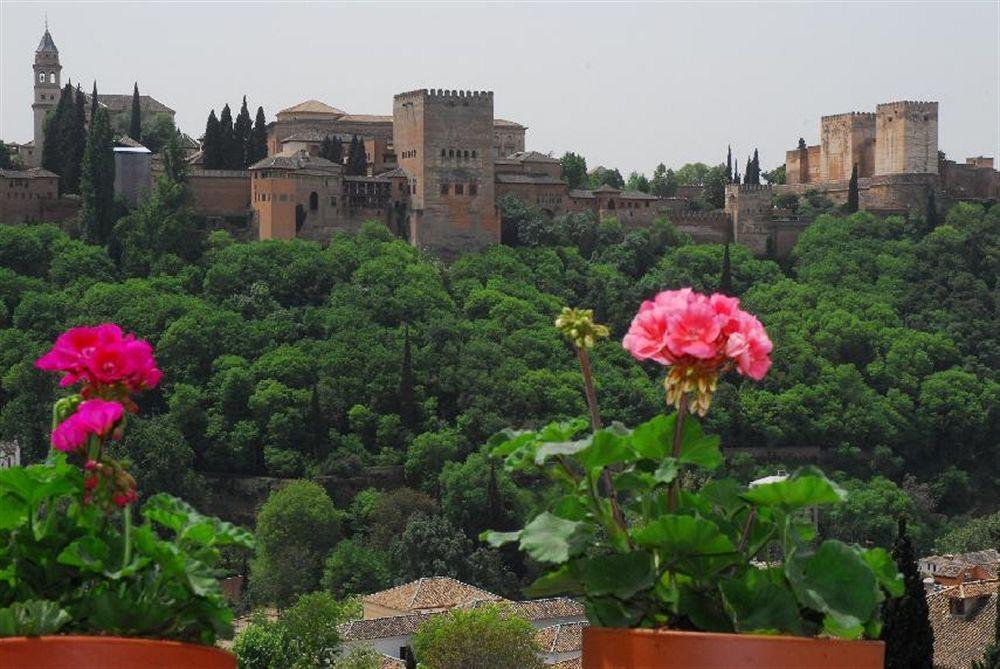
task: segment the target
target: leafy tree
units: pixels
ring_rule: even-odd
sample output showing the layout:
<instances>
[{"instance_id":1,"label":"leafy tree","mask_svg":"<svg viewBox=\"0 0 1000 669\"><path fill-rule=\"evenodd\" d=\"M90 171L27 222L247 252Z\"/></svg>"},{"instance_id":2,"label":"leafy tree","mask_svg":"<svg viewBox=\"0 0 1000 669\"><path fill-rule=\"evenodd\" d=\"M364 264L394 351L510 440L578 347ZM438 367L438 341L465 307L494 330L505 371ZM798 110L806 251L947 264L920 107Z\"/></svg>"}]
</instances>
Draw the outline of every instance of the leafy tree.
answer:
<instances>
[{"instance_id":1,"label":"leafy tree","mask_svg":"<svg viewBox=\"0 0 1000 669\"><path fill-rule=\"evenodd\" d=\"M642 174L635 172L631 172L625 187L628 190L638 191L646 193L650 193L650 181Z\"/></svg>"},{"instance_id":2,"label":"leafy tree","mask_svg":"<svg viewBox=\"0 0 1000 669\"><path fill-rule=\"evenodd\" d=\"M562 178L566 180L569 188L574 189L583 187L586 181L587 175L587 169L585 157L572 152L566 152L560 160L561 166Z\"/></svg>"},{"instance_id":3,"label":"leafy tree","mask_svg":"<svg viewBox=\"0 0 1000 669\"><path fill-rule=\"evenodd\" d=\"M297 594L315 590L319 584L325 557L340 537L340 517L326 493L318 484L304 481L296 481L272 493L258 514L256 528L256 551L251 566L251 585L255 597L261 601L285 605L291 602Z\"/></svg>"},{"instance_id":4,"label":"leafy tree","mask_svg":"<svg viewBox=\"0 0 1000 669\"><path fill-rule=\"evenodd\" d=\"M536 630L529 622L517 617L501 605L488 605L466 610L453 609L448 613L432 617L421 625L413 639L414 652L421 665L433 669L464 669L470 667L490 667L498 669L540 669L543 665L539 656L540 650L535 639Z\"/></svg>"},{"instance_id":5,"label":"leafy tree","mask_svg":"<svg viewBox=\"0 0 1000 669\"><path fill-rule=\"evenodd\" d=\"M487 529L505 529L515 526L523 509L521 494L501 466L498 470L496 462L481 453L473 453L462 463L450 462L445 465L440 477L442 496L442 512L451 523L465 531L469 537L477 537Z\"/></svg>"},{"instance_id":6,"label":"leafy tree","mask_svg":"<svg viewBox=\"0 0 1000 669\"><path fill-rule=\"evenodd\" d=\"M938 537L935 543L935 551L939 553L961 553L977 551L988 547L1000 545L1000 511L987 515L973 518L956 526L950 531Z\"/></svg>"},{"instance_id":7,"label":"leafy tree","mask_svg":"<svg viewBox=\"0 0 1000 669\"><path fill-rule=\"evenodd\" d=\"M267 137L266 120L263 108L260 105L257 110L253 127L250 136L247 161L248 165L252 165L267 156Z\"/></svg>"},{"instance_id":8,"label":"leafy tree","mask_svg":"<svg viewBox=\"0 0 1000 669\"><path fill-rule=\"evenodd\" d=\"M673 170L667 169L662 162L655 169L650 184L650 192L660 197L671 197L675 195L677 190L677 179Z\"/></svg>"},{"instance_id":9,"label":"leafy tree","mask_svg":"<svg viewBox=\"0 0 1000 669\"><path fill-rule=\"evenodd\" d=\"M149 116L143 124L142 129L142 144L155 153L160 153L164 149L171 139L178 135L178 131L175 126L172 117L166 113L156 113Z\"/></svg>"},{"instance_id":10,"label":"leafy tree","mask_svg":"<svg viewBox=\"0 0 1000 669\"><path fill-rule=\"evenodd\" d=\"M932 669L934 650L934 637L930 622L924 587L918 571L913 547L907 534L906 517L900 516L898 522L898 531L892 551L893 559L904 576L905 592L901 597L888 599L884 606L883 618L884 626L881 638L886 642L886 669Z\"/></svg>"},{"instance_id":11,"label":"leafy tree","mask_svg":"<svg viewBox=\"0 0 1000 669\"><path fill-rule=\"evenodd\" d=\"M137 142L142 140L142 120L140 98L137 83L135 81L131 105L130 121L128 135Z\"/></svg>"},{"instance_id":12,"label":"leafy tree","mask_svg":"<svg viewBox=\"0 0 1000 669\"><path fill-rule=\"evenodd\" d=\"M391 574L387 553L366 546L354 540L341 540L325 560L322 582L322 588L339 599L352 595L366 594L384 589L391 583Z\"/></svg>"},{"instance_id":13,"label":"leafy tree","mask_svg":"<svg viewBox=\"0 0 1000 669\"><path fill-rule=\"evenodd\" d=\"M92 118L86 146L83 157L80 187L82 204L80 216L85 239L90 243L105 244L109 240L114 218L114 179L115 169L113 151L113 137L107 110L98 109L96 116Z\"/></svg>"},{"instance_id":14,"label":"leafy tree","mask_svg":"<svg viewBox=\"0 0 1000 669\"><path fill-rule=\"evenodd\" d=\"M786 165L782 164L774 169L763 173L762 174L768 184L777 185L781 185L786 183L787 179Z\"/></svg>"},{"instance_id":15,"label":"leafy tree","mask_svg":"<svg viewBox=\"0 0 1000 669\"><path fill-rule=\"evenodd\" d=\"M17 160L18 156L12 153L9 146L0 138L0 169L21 169Z\"/></svg>"},{"instance_id":16,"label":"leafy tree","mask_svg":"<svg viewBox=\"0 0 1000 669\"><path fill-rule=\"evenodd\" d=\"M383 655L377 651L372 646L364 645L356 645L344 656L335 664L335 669L381 669L382 665Z\"/></svg>"},{"instance_id":17,"label":"leafy tree","mask_svg":"<svg viewBox=\"0 0 1000 669\"><path fill-rule=\"evenodd\" d=\"M625 187L625 182L620 172L617 168L612 169L600 168L596 168L590 175L590 184L591 188L597 188L601 186L606 185L621 189Z\"/></svg>"},{"instance_id":18,"label":"leafy tree","mask_svg":"<svg viewBox=\"0 0 1000 669\"><path fill-rule=\"evenodd\" d=\"M377 549L388 550L404 532L413 516L420 514L431 516L438 512L438 505L432 497L413 489L404 487L380 494L372 509L370 516L365 519L369 545Z\"/></svg>"},{"instance_id":19,"label":"leafy tree","mask_svg":"<svg viewBox=\"0 0 1000 669\"><path fill-rule=\"evenodd\" d=\"M712 208L719 209L723 207L725 203L725 195L726 177L724 173L724 166L720 165L708 170L705 174L703 182L704 184L704 193L703 197L706 203Z\"/></svg>"},{"instance_id":20,"label":"leafy tree","mask_svg":"<svg viewBox=\"0 0 1000 669\"><path fill-rule=\"evenodd\" d=\"M684 165L676 171L676 177L678 185L687 186L698 186L703 185L710 169L708 165L698 162L694 163L688 163Z\"/></svg>"},{"instance_id":21,"label":"leafy tree","mask_svg":"<svg viewBox=\"0 0 1000 669\"><path fill-rule=\"evenodd\" d=\"M858 172L857 166L856 162L853 166L849 184L847 200L845 207L845 211L848 213L853 213L859 210Z\"/></svg>"},{"instance_id":22,"label":"leafy tree","mask_svg":"<svg viewBox=\"0 0 1000 669\"><path fill-rule=\"evenodd\" d=\"M234 153L234 161L236 158L236 151L239 150L238 161L233 164L239 166L234 169L244 169L250 164L249 159L251 152L251 146L252 122L247 105L246 96L244 95L242 100L242 104L234 125L234 142L237 147L233 149Z\"/></svg>"},{"instance_id":23,"label":"leafy tree","mask_svg":"<svg viewBox=\"0 0 1000 669\"><path fill-rule=\"evenodd\" d=\"M312 669L316 667L331 667L339 653L341 641L337 626L345 619L346 608L327 592L314 592L301 595L296 599L294 604L282 613L281 624L287 631L289 655L294 658L291 669Z\"/></svg>"},{"instance_id":24,"label":"leafy tree","mask_svg":"<svg viewBox=\"0 0 1000 669\"><path fill-rule=\"evenodd\" d=\"M289 646L289 635L286 627L277 621L268 621L262 613L254 617L249 625L239 632L234 639L232 651L237 656L239 669L286 669L294 662Z\"/></svg>"},{"instance_id":25,"label":"leafy tree","mask_svg":"<svg viewBox=\"0 0 1000 669\"><path fill-rule=\"evenodd\" d=\"M439 476L446 463L456 460L464 443L458 432L452 429L447 429L440 432L426 432L414 438L408 449L404 467L406 478L410 485L434 496L440 496Z\"/></svg>"},{"instance_id":26,"label":"leafy tree","mask_svg":"<svg viewBox=\"0 0 1000 669\"><path fill-rule=\"evenodd\" d=\"M225 160L221 125L213 108L208 118L204 135L202 142L203 160L203 164L204 168L214 170L223 169Z\"/></svg>"},{"instance_id":27,"label":"leafy tree","mask_svg":"<svg viewBox=\"0 0 1000 669\"><path fill-rule=\"evenodd\" d=\"M409 580L427 576L446 576L460 578L465 569L468 556L472 551L471 543L459 529L442 516L437 515L429 516L419 511L411 516L404 530L393 545L393 559L397 573L401 578Z\"/></svg>"}]
</instances>

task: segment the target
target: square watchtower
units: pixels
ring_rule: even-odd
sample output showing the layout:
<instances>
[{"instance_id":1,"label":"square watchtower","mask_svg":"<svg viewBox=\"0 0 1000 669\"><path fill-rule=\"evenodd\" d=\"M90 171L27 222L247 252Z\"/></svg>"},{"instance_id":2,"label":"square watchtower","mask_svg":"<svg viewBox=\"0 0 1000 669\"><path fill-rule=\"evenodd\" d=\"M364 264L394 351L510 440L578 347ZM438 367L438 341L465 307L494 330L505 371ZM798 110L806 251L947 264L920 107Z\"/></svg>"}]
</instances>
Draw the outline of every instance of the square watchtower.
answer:
<instances>
[{"instance_id":1,"label":"square watchtower","mask_svg":"<svg viewBox=\"0 0 1000 669\"><path fill-rule=\"evenodd\" d=\"M398 162L409 180L411 209L408 218L409 237L414 246L425 247L444 256L453 256L463 252L474 251L499 243L500 231L494 195L493 141L494 137L493 92L424 89L398 94L394 97L393 120L393 140Z\"/></svg>"}]
</instances>

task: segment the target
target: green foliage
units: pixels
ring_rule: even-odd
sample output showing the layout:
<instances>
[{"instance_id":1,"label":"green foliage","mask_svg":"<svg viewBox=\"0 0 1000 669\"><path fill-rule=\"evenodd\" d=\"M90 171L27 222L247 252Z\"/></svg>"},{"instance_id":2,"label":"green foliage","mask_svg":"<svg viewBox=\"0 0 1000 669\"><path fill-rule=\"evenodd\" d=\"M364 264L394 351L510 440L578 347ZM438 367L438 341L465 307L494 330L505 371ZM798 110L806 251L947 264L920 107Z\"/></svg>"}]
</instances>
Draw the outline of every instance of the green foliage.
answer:
<instances>
[{"instance_id":1,"label":"green foliage","mask_svg":"<svg viewBox=\"0 0 1000 669\"><path fill-rule=\"evenodd\" d=\"M141 512L144 522L123 533L94 506L81 503L84 488L82 471L59 454L44 464L0 470L0 561L4 566L0 571L0 635L69 633L159 637L208 643L230 636L232 615L219 588L216 567L225 546L252 548L252 537L243 529L199 514L185 502L162 493L146 499Z\"/></svg>"},{"instance_id":2,"label":"green foliage","mask_svg":"<svg viewBox=\"0 0 1000 669\"><path fill-rule=\"evenodd\" d=\"M581 188L585 185L587 177L587 169L585 157L571 152L566 152L560 160L561 164L562 178L566 180L568 187L571 189Z\"/></svg>"},{"instance_id":3,"label":"green foliage","mask_svg":"<svg viewBox=\"0 0 1000 669\"><path fill-rule=\"evenodd\" d=\"M131 138L138 142L142 140L142 122L140 98L137 82L134 85L134 89L131 104L130 120L128 134Z\"/></svg>"},{"instance_id":4,"label":"green foliage","mask_svg":"<svg viewBox=\"0 0 1000 669\"><path fill-rule=\"evenodd\" d=\"M85 240L91 244L105 245L109 240L114 222L114 177L115 171L113 151L113 136L107 111L99 108L96 115L92 117L82 161L80 184L80 192L82 203L80 217Z\"/></svg>"},{"instance_id":5,"label":"green foliage","mask_svg":"<svg viewBox=\"0 0 1000 669\"><path fill-rule=\"evenodd\" d=\"M560 592L584 595L591 623L607 626L694 628L700 630L756 633L823 634L850 639L877 635L879 606L885 598L883 589L895 596L902 594L902 580L884 549L863 550L829 538L815 546L813 524L801 520L802 510L838 504L846 493L816 469L806 468L788 478L746 490L730 479L707 482L698 492L677 492L675 486L687 473L702 474L715 470L723 462L718 438L703 434L697 421L690 417L680 425L675 414L656 417L630 431L618 424L582 436L583 422L552 424L538 432L504 432L490 440L494 456L503 458L509 470L547 474L563 492L519 532L484 532L484 538L494 547L516 541L531 559L551 567L531 588L539 595ZM754 557L774 545L784 556L783 566L762 570L752 564ZM618 491L615 504L608 501L606 475ZM622 518L613 510L620 505Z\"/></svg>"},{"instance_id":6,"label":"green foliage","mask_svg":"<svg viewBox=\"0 0 1000 669\"><path fill-rule=\"evenodd\" d=\"M917 569L916 556L907 533L907 524L904 516L899 517L898 530L891 555L902 572L905 588L902 596L891 599L884 604L884 625L881 638L886 642L886 669L932 669L934 650L934 635L931 627L924 585Z\"/></svg>"},{"instance_id":7,"label":"green foliage","mask_svg":"<svg viewBox=\"0 0 1000 669\"><path fill-rule=\"evenodd\" d=\"M448 613L432 617L422 624L413 638L413 649L419 664L430 669L460 669L489 666L498 669L540 669L543 665L539 655L540 650L535 639L536 630L529 622L515 616L501 605L487 605L468 610L453 610Z\"/></svg>"},{"instance_id":8,"label":"green foliage","mask_svg":"<svg viewBox=\"0 0 1000 669\"><path fill-rule=\"evenodd\" d=\"M286 669L294 660L290 655L288 634L286 628L279 623L269 621L262 615L256 615L250 624L236 635L232 649L238 660L239 669Z\"/></svg>"},{"instance_id":9,"label":"green foliage","mask_svg":"<svg viewBox=\"0 0 1000 669\"><path fill-rule=\"evenodd\" d=\"M935 543L935 551L940 554L951 553L955 554L975 551L994 546L1000 546L1000 511L991 514L970 519L957 525L953 529L939 537Z\"/></svg>"},{"instance_id":10,"label":"green foliage","mask_svg":"<svg viewBox=\"0 0 1000 669\"><path fill-rule=\"evenodd\" d=\"M323 560L340 537L340 516L325 491L317 484L305 481L297 481L288 484L273 493L258 512L256 529L257 547L251 566L251 581L254 595L259 601L287 605L298 594L315 590L319 585L323 567Z\"/></svg>"},{"instance_id":11,"label":"green foliage","mask_svg":"<svg viewBox=\"0 0 1000 669\"><path fill-rule=\"evenodd\" d=\"M387 554L353 540L341 540L325 560L322 582L322 588L340 599L350 595L362 595L382 590L390 584L390 567Z\"/></svg>"}]
</instances>

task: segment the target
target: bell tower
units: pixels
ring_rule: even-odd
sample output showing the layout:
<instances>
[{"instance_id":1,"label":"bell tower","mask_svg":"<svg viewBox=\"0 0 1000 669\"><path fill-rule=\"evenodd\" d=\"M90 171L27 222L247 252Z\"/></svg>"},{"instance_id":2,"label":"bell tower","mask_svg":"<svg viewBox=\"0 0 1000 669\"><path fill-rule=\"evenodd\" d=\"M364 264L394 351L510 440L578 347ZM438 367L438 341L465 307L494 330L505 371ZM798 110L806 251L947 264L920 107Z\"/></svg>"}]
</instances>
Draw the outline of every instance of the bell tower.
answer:
<instances>
[{"instance_id":1,"label":"bell tower","mask_svg":"<svg viewBox=\"0 0 1000 669\"><path fill-rule=\"evenodd\" d=\"M58 104L61 91L61 66L59 62L59 52L48 29L47 20L45 30L35 53L33 68L34 95L32 107L34 120L34 150L31 155L31 162L36 166L40 165L44 140L44 126L46 114Z\"/></svg>"}]
</instances>

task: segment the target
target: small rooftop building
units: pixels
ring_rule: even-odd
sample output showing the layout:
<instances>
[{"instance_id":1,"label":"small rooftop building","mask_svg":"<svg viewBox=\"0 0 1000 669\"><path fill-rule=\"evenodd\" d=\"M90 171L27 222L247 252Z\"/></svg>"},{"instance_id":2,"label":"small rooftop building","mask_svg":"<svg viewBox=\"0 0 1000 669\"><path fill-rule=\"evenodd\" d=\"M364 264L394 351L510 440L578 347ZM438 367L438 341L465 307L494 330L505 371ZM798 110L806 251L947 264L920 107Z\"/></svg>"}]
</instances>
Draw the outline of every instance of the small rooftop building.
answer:
<instances>
[{"instance_id":1,"label":"small rooftop building","mask_svg":"<svg viewBox=\"0 0 1000 669\"><path fill-rule=\"evenodd\" d=\"M116 195L120 196L132 207L137 206L142 193L151 191L152 185L152 152L147 148L141 145L135 146L118 146L114 148L115 173L114 190Z\"/></svg>"},{"instance_id":2,"label":"small rooftop building","mask_svg":"<svg viewBox=\"0 0 1000 669\"><path fill-rule=\"evenodd\" d=\"M996 628L998 580L978 581L935 589L926 594L930 620L934 636L934 653L933 666L937 669L970 669L973 662L982 658L989 645L993 642Z\"/></svg>"}]
</instances>

